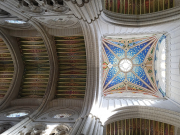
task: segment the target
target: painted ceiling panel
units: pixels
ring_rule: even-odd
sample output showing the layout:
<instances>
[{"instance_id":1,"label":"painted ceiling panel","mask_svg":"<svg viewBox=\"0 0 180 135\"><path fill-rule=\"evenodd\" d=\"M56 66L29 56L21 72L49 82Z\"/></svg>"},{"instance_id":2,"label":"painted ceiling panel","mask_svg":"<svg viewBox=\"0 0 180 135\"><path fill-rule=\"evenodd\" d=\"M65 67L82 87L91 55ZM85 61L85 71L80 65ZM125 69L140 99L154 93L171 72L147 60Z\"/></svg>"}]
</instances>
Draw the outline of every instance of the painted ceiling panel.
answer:
<instances>
[{"instance_id":1,"label":"painted ceiling panel","mask_svg":"<svg viewBox=\"0 0 180 135\"><path fill-rule=\"evenodd\" d=\"M86 53L85 48L84 37L82 36L73 36L71 37L55 37L55 40L58 58L59 68L59 76L58 85L56 91L56 98L76 98L76 99L80 98L84 98L86 86L86 74L87 70L86 63Z\"/></svg>"},{"instance_id":2,"label":"painted ceiling panel","mask_svg":"<svg viewBox=\"0 0 180 135\"><path fill-rule=\"evenodd\" d=\"M125 51L122 49L115 46L111 45L107 43L108 47L120 58L121 58L121 59L125 57Z\"/></svg>"},{"instance_id":3,"label":"painted ceiling panel","mask_svg":"<svg viewBox=\"0 0 180 135\"><path fill-rule=\"evenodd\" d=\"M118 74L110 83L106 88L107 89L111 87L124 81L125 79L125 73L122 72Z\"/></svg>"},{"instance_id":4,"label":"painted ceiling panel","mask_svg":"<svg viewBox=\"0 0 180 135\"><path fill-rule=\"evenodd\" d=\"M105 51L107 55L105 56L107 56L109 61L110 61L111 64L117 64L118 62L118 60L113 54L107 47L107 46L108 45L104 46Z\"/></svg>"},{"instance_id":5,"label":"painted ceiling panel","mask_svg":"<svg viewBox=\"0 0 180 135\"><path fill-rule=\"evenodd\" d=\"M125 39L114 37L107 37L103 39L103 50L103 65L102 63L103 71L103 92L104 96L111 96L111 94L120 93L141 93L143 97L143 95L147 95L155 97L162 97L162 96L157 88L155 81L155 76L154 65L153 61L155 57L155 53L154 48L155 48L157 44L158 39L155 34L154 36L140 38L130 39ZM117 44L119 42L125 44L122 46L118 46ZM114 41L118 42L115 44L114 43ZM113 42L109 42L112 40Z\"/></svg>"},{"instance_id":6,"label":"painted ceiling panel","mask_svg":"<svg viewBox=\"0 0 180 135\"><path fill-rule=\"evenodd\" d=\"M29 37L25 38L17 38L22 57L24 64L24 73L23 77L19 94L19 97L30 98L42 98L44 95L47 87L49 76L50 65L49 64L49 60L46 48L42 39L43 38L37 37Z\"/></svg>"},{"instance_id":7,"label":"painted ceiling panel","mask_svg":"<svg viewBox=\"0 0 180 135\"><path fill-rule=\"evenodd\" d=\"M106 125L106 135L172 135L176 134L174 132L175 127L172 125L156 121L147 119L138 118L135 118L131 119L127 119L114 122L110 124Z\"/></svg>"},{"instance_id":8,"label":"painted ceiling panel","mask_svg":"<svg viewBox=\"0 0 180 135\"><path fill-rule=\"evenodd\" d=\"M134 14L136 15L150 13L164 10L175 7L174 6L174 0L104 0L104 5L105 9L113 12L125 14Z\"/></svg>"},{"instance_id":9,"label":"painted ceiling panel","mask_svg":"<svg viewBox=\"0 0 180 135\"><path fill-rule=\"evenodd\" d=\"M14 69L13 61L10 53L4 41L0 38L0 98L3 98L8 90L13 77Z\"/></svg>"},{"instance_id":10,"label":"painted ceiling panel","mask_svg":"<svg viewBox=\"0 0 180 135\"><path fill-rule=\"evenodd\" d=\"M133 61L134 64L141 64L144 60L148 52L151 47L151 45L150 45L147 47L134 58Z\"/></svg>"},{"instance_id":11,"label":"painted ceiling panel","mask_svg":"<svg viewBox=\"0 0 180 135\"><path fill-rule=\"evenodd\" d=\"M104 88L108 82L118 73L119 69L118 67L114 67L110 68L110 69L107 76L106 80L104 84Z\"/></svg>"},{"instance_id":12,"label":"painted ceiling panel","mask_svg":"<svg viewBox=\"0 0 180 135\"><path fill-rule=\"evenodd\" d=\"M150 82L144 70L144 69L141 68L141 66L134 66L132 70L134 71L136 75L140 76L141 79L145 81L148 85L152 87Z\"/></svg>"},{"instance_id":13,"label":"painted ceiling panel","mask_svg":"<svg viewBox=\"0 0 180 135\"><path fill-rule=\"evenodd\" d=\"M132 46L130 46L134 48L130 48L128 52L127 53L127 57L130 59L134 56L142 49L143 49L144 46L145 48L146 44L147 46L150 41L148 41L146 42L134 47ZM136 45L135 42L134 44ZM138 42L137 43L138 45Z\"/></svg>"},{"instance_id":14,"label":"painted ceiling panel","mask_svg":"<svg viewBox=\"0 0 180 135\"><path fill-rule=\"evenodd\" d=\"M127 80L130 82L143 87L148 89L148 85L147 87L141 80L136 77L138 76L135 76L132 72L128 72L127 75Z\"/></svg>"}]
</instances>

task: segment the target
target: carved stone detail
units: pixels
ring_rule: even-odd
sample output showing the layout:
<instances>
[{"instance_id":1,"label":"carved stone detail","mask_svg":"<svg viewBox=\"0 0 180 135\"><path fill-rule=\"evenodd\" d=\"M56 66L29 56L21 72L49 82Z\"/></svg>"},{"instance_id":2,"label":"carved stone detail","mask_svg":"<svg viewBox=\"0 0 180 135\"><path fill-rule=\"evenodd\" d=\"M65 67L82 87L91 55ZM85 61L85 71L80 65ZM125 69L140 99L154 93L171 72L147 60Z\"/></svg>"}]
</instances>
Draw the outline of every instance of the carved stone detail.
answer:
<instances>
[{"instance_id":1,"label":"carved stone detail","mask_svg":"<svg viewBox=\"0 0 180 135\"><path fill-rule=\"evenodd\" d=\"M45 133L45 131L47 127L45 124L38 124L40 125L36 125L29 130L26 134L27 135L37 135L38 134L39 135Z\"/></svg>"},{"instance_id":2,"label":"carved stone detail","mask_svg":"<svg viewBox=\"0 0 180 135\"><path fill-rule=\"evenodd\" d=\"M65 124L62 124L58 126L55 128L55 135L69 135L69 133L71 129L71 127L69 127L69 126Z\"/></svg>"},{"instance_id":3,"label":"carved stone detail","mask_svg":"<svg viewBox=\"0 0 180 135\"><path fill-rule=\"evenodd\" d=\"M89 2L89 0L64 0L66 1L70 1L74 4L77 4L78 7L80 7L84 6L84 4Z\"/></svg>"},{"instance_id":4,"label":"carved stone detail","mask_svg":"<svg viewBox=\"0 0 180 135\"><path fill-rule=\"evenodd\" d=\"M57 1L59 0L42 0L44 1L36 0L19 0L18 3L19 1L20 8L27 12L29 12L37 14L45 14L45 12L65 12L69 11L69 9L65 3L63 3L63 0Z\"/></svg>"}]
</instances>

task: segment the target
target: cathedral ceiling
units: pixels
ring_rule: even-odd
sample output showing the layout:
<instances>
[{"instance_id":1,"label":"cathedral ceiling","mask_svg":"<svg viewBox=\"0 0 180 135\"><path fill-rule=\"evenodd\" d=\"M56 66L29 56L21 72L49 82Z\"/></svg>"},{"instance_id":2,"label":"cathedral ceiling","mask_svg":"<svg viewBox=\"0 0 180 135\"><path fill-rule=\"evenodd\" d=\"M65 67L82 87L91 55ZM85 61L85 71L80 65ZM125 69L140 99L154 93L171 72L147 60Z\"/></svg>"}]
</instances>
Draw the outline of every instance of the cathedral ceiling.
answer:
<instances>
[{"instance_id":1,"label":"cathedral ceiling","mask_svg":"<svg viewBox=\"0 0 180 135\"><path fill-rule=\"evenodd\" d=\"M14 71L14 67L12 58L9 50L6 45L4 41L0 38L0 98L3 98L8 90L12 80Z\"/></svg>"},{"instance_id":2,"label":"cathedral ceiling","mask_svg":"<svg viewBox=\"0 0 180 135\"><path fill-rule=\"evenodd\" d=\"M28 37L26 38L17 38L19 46L24 64L24 73L21 86L20 89L19 96L22 97L37 98L37 97L41 98L44 96L46 89L49 77L49 74L50 66L47 51L43 41L42 38L38 37Z\"/></svg>"},{"instance_id":3,"label":"cathedral ceiling","mask_svg":"<svg viewBox=\"0 0 180 135\"><path fill-rule=\"evenodd\" d=\"M155 36L151 36L153 37L148 37L132 39L112 38L105 38L102 40L103 44L102 50L103 52L103 92L104 96L138 96L142 94L145 96L146 95L150 95L156 97L162 97L162 95L160 94L156 83L154 65L155 55L155 51L158 40L159 39ZM131 94L133 93L134 95Z\"/></svg>"},{"instance_id":4,"label":"cathedral ceiling","mask_svg":"<svg viewBox=\"0 0 180 135\"><path fill-rule=\"evenodd\" d=\"M152 120L137 118L133 118L135 119L128 119L117 121L107 125L106 128L106 135L117 135L115 134L122 135L127 135L131 134L136 135L152 135L156 134L163 135L173 135L175 134L174 129L175 127L172 125L171 125L164 123Z\"/></svg>"},{"instance_id":5,"label":"cathedral ceiling","mask_svg":"<svg viewBox=\"0 0 180 135\"><path fill-rule=\"evenodd\" d=\"M55 37L56 48L57 52L59 67L59 75L58 84L56 92L56 98L84 98L86 86L86 54L84 38L83 36L75 36L71 37Z\"/></svg>"},{"instance_id":6,"label":"cathedral ceiling","mask_svg":"<svg viewBox=\"0 0 180 135\"><path fill-rule=\"evenodd\" d=\"M150 13L164 10L175 7L174 6L174 0L115 0L104 0L105 8L106 9L110 11L125 14L137 14L135 15Z\"/></svg>"},{"instance_id":7,"label":"cathedral ceiling","mask_svg":"<svg viewBox=\"0 0 180 135\"><path fill-rule=\"evenodd\" d=\"M59 77L56 91L55 98L76 98L80 99L84 98L86 86L86 56L85 45L83 36L73 36L71 37L54 37L58 60ZM50 66L48 57L47 50L43 41L41 37L26 37L22 38L17 38L17 39L24 64L24 72L22 81L21 86L19 92L19 98L42 98L44 95L47 88L49 77Z\"/></svg>"}]
</instances>

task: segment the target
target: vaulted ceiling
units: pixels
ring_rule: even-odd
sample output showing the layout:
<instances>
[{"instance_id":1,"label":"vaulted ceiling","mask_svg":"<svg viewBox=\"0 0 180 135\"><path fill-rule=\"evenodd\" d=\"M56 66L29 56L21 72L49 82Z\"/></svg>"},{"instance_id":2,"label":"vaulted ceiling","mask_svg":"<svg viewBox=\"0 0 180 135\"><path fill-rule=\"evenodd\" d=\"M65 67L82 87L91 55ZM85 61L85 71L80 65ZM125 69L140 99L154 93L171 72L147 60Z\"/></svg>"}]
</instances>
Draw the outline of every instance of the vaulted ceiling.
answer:
<instances>
[{"instance_id":1,"label":"vaulted ceiling","mask_svg":"<svg viewBox=\"0 0 180 135\"><path fill-rule=\"evenodd\" d=\"M110 11L118 13L127 14L134 14L138 15L143 14L155 12L164 10L175 7L174 6L174 0L115 0L104 0L105 8Z\"/></svg>"},{"instance_id":2,"label":"vaulted ceiling","mask_svg":"<svg viewBox=\"0 0 180 135\"><path fill-rule=\"evenodd\" d=\"M106 128L106 134L109 135L117 135L115 134L122 135L127 135L131 134L136 135L152 135L156 134L163 135L174 135L175 133L174 128L176 128L172 125L171 125L164 123L152 120L137 118L133 118L135 119L128 119L117 121L107 125Z\"/></svg>"},{"instance_id":3,"label":"vaulted ceiling","mask_svg":"<svg viewBox=\"0 0 180 135\"><path fill-rule=\"evenodd\" d=\"M49 71L50 69L48 56L46 48L42 39L43 38L37 37L28 37L26 38L17 38L17 39L21 53L24 65L24 71L22 82L19 93L19 97L34 98L42 98L44 95L46 90L49 77Z\"/></svg>"},{"instance_id":4,"label":"vaulted ceiling","mask_svg":"<svg viewBox=\"0 0 180 135\"><path fill-rule=\"evenodd\" d=\"M155 97L162 97L162 96L159 92L156 82L155 73L155 67L154 62L156 58L155 54L156 50L156 46L158 42L158 38L156 36L139 38L131 38L127 39L117 38L109 37L103 39L103 91L105 96L113 94L114 96L118 95L123 97L123 94L127 93L127 97L130 93L134 93L134 96L141 93L145 95L151 95Z\"/></svg>"},{"instance_id":5,"label":"vaulted ceiling","mask_svg":"<svg viewBox=\"0 0 180 135\"><path fill-rule=\"evenodd\" d=\"M8 90L9 90L9 86L10 87L13 76L14 70L14 66L10 51L9 50L5 42L0 38L0 98L3 98Z\"/></svg>"},{"instance_id":6,"label":"vaulted ceiling","mask_svg":"<svg viewBox=\"0 0 180 135\"><path fill-rule=\"evenodd\" d=\"M119 108L124 111L124 104L131 107L137 108L135 111L138 115L138 106L146 106L146 111L151 107L161 109L151 117L161 116L162 108L166 110L166 115L170 113L173 114L172 118L179 116L179 108L163 96L165 96L158 84L156 76L155 62L157 58L156 53L161 40L159 35L166 35L169 42L172 35L173 42L167 43L175 45L170 49L172 54L167 53L170 59L172 55L179 58L177 49L179 49L179 31L175 29L180 26L178 21L173 21L169 23L160 24L163 18L179 13L171 0L127 0L101 0L104 2L93 0L77 0L73 1L51 0L26 0L14 1L14 5L8 0L4 2L0 0L0 8L5 9L13 14L14 11L17 19L11 18L9 23L6 18L0 19L0 24L3 28L8 39L15 43L17 42L23 64L22 77L20 87L17 87L18 91L18 97L8 98L9 102L1 102L8 105L8 109L0 113L0 120L10 120L6 117L7 111L12 113L12 109L27 110L28 117L34 122L69 122L74 124L77 118L82 128L86 120L86 115L92 125L97 120L100 128L103 120L100 116L103 111L106 118L104 122ZM108 125L108 133L116 132L118 124L125 128L120 131L130 133L136 128L137 134L145 132L151 132L150 125L154 126L153 132L158 129L162 131L158 133L166 134L169 126L168 132L175 128L170 125L162 122L155 121L148 119L141 119L136 115L131 115L139 118L125 120ZM0 39L0 57L1 61L0 90L0 97L3 97L8 90L13 75L14 67L12 59L3 41ZM177 74L178 70L178 62L176 59L168 60L168 66L169 76L163 79L165 83L168 77L172 83L168 83L164 88L170 90L167 95L179 101L179 96L178 92L179 85L178 81L179 77ZM160 10L167 10L163 12L173 9L169 14L161 16L163 14ZM174 63L175 71L170 70L171 66L170 62ZM125 14L126 18L117 17L116 14L120 15ZM63 119L64 114L70 114L67 119ZM138 98L150 98L147 102ZM8 13L3 11L3 16L8 17ZM178 18L169 17L166 21L172 20ZM140 36L135 38L132 37L132 33ZM179 117L173 121L177 125ZM158 17L159 13L162 18L158 19L152 16ZM141 36L147 33L152 36ZM15 120L19 121L22 120L17 117ZM126 14L132 14L133 18ZM151 16L146 18L144 14ZM17 23L23 20L23 24ZM54 116L60 116L55 120ZM175 113L168 112L170 110L174 111ZM130 38L123 38L127 36L128 34ZM138 127L136 123L143 126ZM17 127L15 132L21 128ZM154 21L153 25L149 20ZM71 114L74 115L72 121ZM82 132L79 128L77 132ZM148 22L145 24L143 19ZM131 24L133 27L126 26ZM77 111L76 115L72 112ZM93 116L89 117L90 112ZM172 33L176 30L176 34ZM30 106L34 106L33 110ZM126 99L131 98L132 100Z\"/></svg>"},{"instance_id":7,"label":"vaulted ceiling","mask_svg":"<svg viewBox=\"0 0 180 135\"><path fill-rule=\"evenodd\" d=\"M86 55L84 37L82 36L68 36L66 37L55 37L55 41L58 59L59 74L58 85L56 91L56 98L76 98L76 99L80 98L80 99L84 98L86 86Z\"/></svg>"}]
</instances>

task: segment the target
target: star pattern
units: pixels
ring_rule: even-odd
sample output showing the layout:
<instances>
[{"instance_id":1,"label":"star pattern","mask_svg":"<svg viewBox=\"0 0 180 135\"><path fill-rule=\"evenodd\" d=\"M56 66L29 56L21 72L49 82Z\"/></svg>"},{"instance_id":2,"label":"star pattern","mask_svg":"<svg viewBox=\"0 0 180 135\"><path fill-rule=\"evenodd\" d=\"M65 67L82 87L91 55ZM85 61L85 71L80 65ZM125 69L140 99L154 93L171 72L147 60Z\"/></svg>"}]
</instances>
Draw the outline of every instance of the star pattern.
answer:
<instances>
[{"instance_id":1,"label":"star pattern","mask_svg":"<svg viewBox=\"0 0 180 135\"><path fill-rule=\"evenodd\" d=\"M158 90L156 83L154 83L155 78L153 77L155 76L153 71L154 69L154 56L155 52L154 49L157 45L158 39L155 35L151 37L147 37L138 39L119 39L105 38L102 40L103 44L103 49L102 47L103 55L103 92L104 96L111 94L127 92L136 93L140 93L157 97L159 97Z\"/></svg>"}]
</instances>

